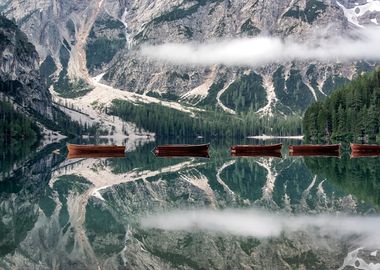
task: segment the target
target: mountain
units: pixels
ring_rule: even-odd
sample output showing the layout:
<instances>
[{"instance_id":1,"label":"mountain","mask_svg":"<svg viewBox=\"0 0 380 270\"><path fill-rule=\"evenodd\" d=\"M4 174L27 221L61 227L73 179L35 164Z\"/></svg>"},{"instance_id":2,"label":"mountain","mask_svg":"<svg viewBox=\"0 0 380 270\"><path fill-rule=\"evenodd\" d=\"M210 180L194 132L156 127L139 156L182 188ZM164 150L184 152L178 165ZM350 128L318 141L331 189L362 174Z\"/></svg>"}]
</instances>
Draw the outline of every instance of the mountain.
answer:
<instances>
[{"instance_id":1,"label":"mountain","mask_svg":"<svg viewBox=\"0 0 380 270\"><path fill-rule=\"evenodd\" d=\"M140 53L141 46L152 44L195 42L205 42L214 40L271 35L282 39L289 38L300 42L316 35L337 36L364 25L377 25L380 12L378 1L355 1L305 0L301 1L257 0L233 1L221 0L172 1L162 0L158 1L80 0L66 1L44 0L12 1L0 0L0 9L7 17L14 18L36 47L41 57L41 69L48 82L54 86L55 93L62 98L81 97L102 83L112 87L103 90L102 94L119 89L129 93L142 94L141 100L148 96L200 108L209 107L222 109L228 113L255 111L262 115L302 113L312 101L323 99L338 86L364 71L372 70L377 63L365 61L338 63L334 62L302 61L278 63L256 68L248 67L227 67L223 65L200 66L180 66L148 59ZM131 100L129 96L123 99Z\"/></svg>"},{"instance_id":2,"label":"mountain","mask_svg":"<svg viewBox=\"0 0 380 270\"><path fill-rule=\"evenodd\" d=\"M8 158L14 155L9 153L18 150L15 156L22 154L29 153L32 147L43 146L56 142L64 138L63 134L69 136L85 134L91 135L108 133L111 128L105 131L98 127L98 124L94 121L90 123L82 123L77 119L73 120L67 115L54 103L46 81L41 74L43 74L43 67L40 67L40 61L38 53L34 45L28 41L28 37L19 29L15 22L0 15L0 130L0 143L3 145L1 153L3 158ZM13 159L8 159L6 163ZM14 170L18 167L14 165Z\"/></svg>"},{"instance_id":3,"label":"mountain","mask_svg":"<svg viewBox=\"0 0 380 270\"><path fill-rule=\"evenodd\" d=\"M15 23L0 15L0 94L8 97L19 106L32 113L36 113L52 120L52 104L51 95L40 76L39 69L39 56L33 45L28 40L25 34L19 30Z\"/></svg>"}]
</instances>

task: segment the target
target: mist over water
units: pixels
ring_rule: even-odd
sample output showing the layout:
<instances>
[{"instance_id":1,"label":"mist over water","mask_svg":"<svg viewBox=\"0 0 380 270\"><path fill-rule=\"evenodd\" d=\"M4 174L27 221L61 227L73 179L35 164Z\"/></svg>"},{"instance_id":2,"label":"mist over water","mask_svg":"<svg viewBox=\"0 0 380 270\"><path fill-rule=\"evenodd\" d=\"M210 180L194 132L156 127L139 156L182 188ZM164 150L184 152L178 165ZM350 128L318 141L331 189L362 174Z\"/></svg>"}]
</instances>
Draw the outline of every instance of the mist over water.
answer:
<instances>
[{"instance_id":1,"label":"mist over water","mask_svg":"<svg viewBox=\"0 0 380 270\"><path fill-rule=\"evenodd\" d=\"M380 216L366 216L328 215L324 214L320 215L301 215L291 216L280 214L275 214L255 209L244 210L240 209L212 210L201 209L199 210L180 210L147 216L141 219L141 225L145 228L152 228L170 231L197 231L197 230L242 236L248 236L260 238L277 237L282 233L290 233L298 231L304 231L310 234L337 238L350 237L355 238L355 244L368 248L380 248L380 232L379 228L380 220Z\"/></svg>"}]
</instances>

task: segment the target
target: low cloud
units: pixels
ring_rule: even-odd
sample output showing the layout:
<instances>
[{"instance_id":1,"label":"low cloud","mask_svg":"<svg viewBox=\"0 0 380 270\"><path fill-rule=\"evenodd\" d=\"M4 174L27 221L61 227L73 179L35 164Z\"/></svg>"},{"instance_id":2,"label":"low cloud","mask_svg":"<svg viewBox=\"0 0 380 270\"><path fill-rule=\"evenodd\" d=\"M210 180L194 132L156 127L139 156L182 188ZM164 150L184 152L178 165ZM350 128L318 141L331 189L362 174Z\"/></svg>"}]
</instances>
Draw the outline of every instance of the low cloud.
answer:
<instances>
[{"instance_id":1,"label":"low cloud","mask_svg":"<svg viewBox=\"0 0 380 270\"><path fill-rule=\"evenodd\" d=\"M344 37L333 36L327 37L323 34L315 34L307 40L303 42L298 42L289 38L284 40L274 37L261 37L227 40L223 40L216 42L203 44L195 43L170 43L154 46L144 46L141 50L141 54L151 59L177 64L198 65L203 65L222 64L232 66L242 65L253 66L259 66L274 63L281 63L296 60L318 60L326 62L337 61L341 62L353 60L380 60L380 27L374 28L366 28L355 31Z\"/></svg>"},{"instance_id":2,"label":"low cloud","mask_svg":"<svg viewBox=\"0 0 380 270\"><path fill-rule=\"evenodd\" d=\"M259 238L274 237L278 236L283 232L288 232L305 231L309 233L316 233L333 237L344 237L355 236L357 243L369 248L380 248L380 230L377 228L380 223L380 217L346 216L323 215L307 216L288 216L277 214L273 214L257 210L231 210L202 210L176 211L149 216L141 219L141 225L145 228L152 228L173 231L194 231L198 230L230 234L241 236L250 236Z\"/></svg>"}]
</instances>

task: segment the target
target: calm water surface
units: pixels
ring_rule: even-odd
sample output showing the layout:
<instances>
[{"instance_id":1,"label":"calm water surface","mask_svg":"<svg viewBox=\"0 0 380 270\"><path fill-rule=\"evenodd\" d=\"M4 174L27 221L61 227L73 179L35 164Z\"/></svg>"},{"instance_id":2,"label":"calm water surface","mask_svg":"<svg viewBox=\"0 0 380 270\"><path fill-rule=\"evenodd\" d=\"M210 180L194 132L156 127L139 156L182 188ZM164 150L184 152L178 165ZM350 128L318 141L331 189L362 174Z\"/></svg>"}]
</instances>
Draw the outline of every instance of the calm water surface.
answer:
<instances>
[{"instance_id":1,"label":"calm water surface","mask_svg":"<svg viewBox=\"0 0 380 270\"><path fill-rule=\"evenodd\" d=\"M1 162L0 201L0 269L242 269L378 269L380 265L380 214L380 158L363 158L351 159L346 152L341 158L329 157L289 157L285 151L282 158L231 158L228 151L230 144L214 142L210 152L211 158L157 158L150 152L156 143L143 144L128 152L125 158L87 159L66 160L65 147L56 145L41 152L20 151L21 155L3 151ZM62 147L60 155L51 152L58 147Z\"/></svg>"}]
</instances>

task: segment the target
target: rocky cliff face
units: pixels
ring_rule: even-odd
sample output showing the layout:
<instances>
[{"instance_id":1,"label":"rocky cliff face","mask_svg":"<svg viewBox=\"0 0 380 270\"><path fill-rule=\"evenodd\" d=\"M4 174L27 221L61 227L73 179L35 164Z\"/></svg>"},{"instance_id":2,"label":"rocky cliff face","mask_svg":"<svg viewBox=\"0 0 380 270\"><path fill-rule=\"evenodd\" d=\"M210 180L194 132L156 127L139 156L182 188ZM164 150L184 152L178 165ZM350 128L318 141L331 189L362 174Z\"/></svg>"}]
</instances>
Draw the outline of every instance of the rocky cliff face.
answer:
<instances>
[{"instance_id":1,"label":"rocky cliff face","mask_svg":"<svg viewBox=\"0 0 380 270\"><path fill-rule=\"evenodd\" d=\"M48 118L52 118L51 103L51 96L46 86L40 76L39 69L39 58L34 46L28 40L25 34L21 32L13 22L0 15L0 92L9 97L30 112L42 115Z\"/></svg>"},{"instance_id":2,"label":"rocky cliff face","mask_svg":"<svg viewBox=\"0 0 380 270\"><path fill-rule=\"evenodd\" d=\"M308 104L327 95L337 86L352 78L354 74L373 69L374 63L321 63L317 61L284 63L280 65L271 65L257 69L240 67L228 68L219 65L202 68L195 66L178 66L170 64L153 62L140 55L139 50L143 44L159 44L167 42L202 42L230 38L256 36L262 34L269 34L282 38L289 37L302 41L312 34L316 28L326 29L325 34L332 35L342 34L348 30L366 24L376 25L380 11L377 1L320 1L314 0L302 1L254 0L236 1L208 0L186 1L126 1L106 0L88 1L84 0L66 1L47 0L43 1L9 1L1 0L1 9L9 17L14 17L35 45L42 58L46 76L54 81L63 80L75 81L81 78L88 82L91 76L104 73L103 80L109 84L120 89L196 104L207 96L212 97L206 102L223 107L226 112L233 110L244 111L253 106L260 113L303 111ZM231 87L231 83L239 81L251 73L261 84L262 88L251 90L256 91L259 98L251 100L243 106L238 106L228 101L236 87ZM250 95L241 89L237 95L246 96ZM210 88L221 95L211 93ZM76 85L64 84L71 87Z\"/></svg>"}]
</instances>

